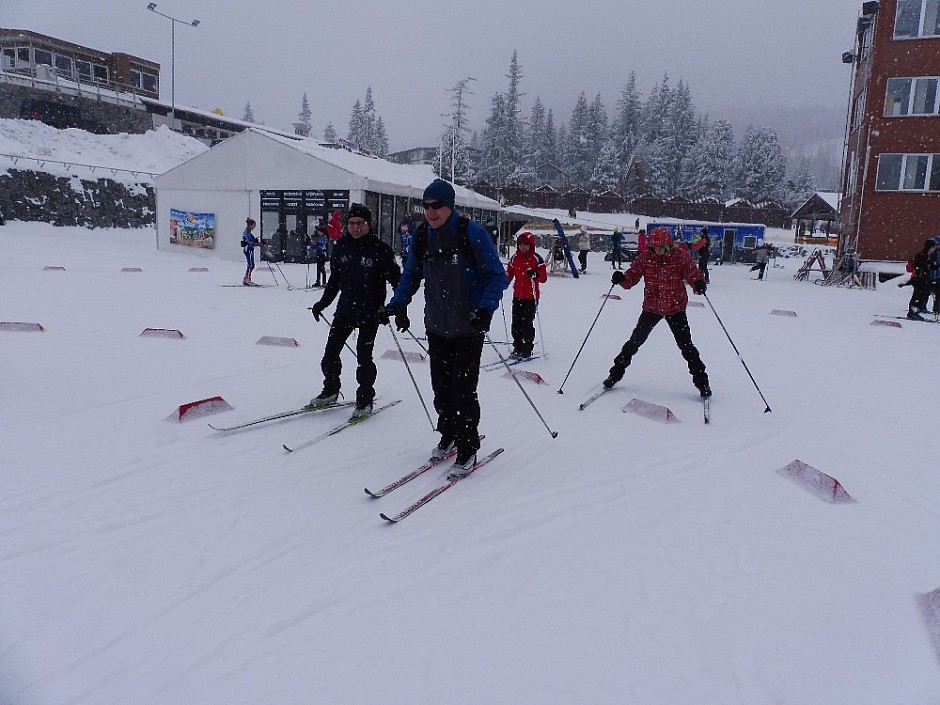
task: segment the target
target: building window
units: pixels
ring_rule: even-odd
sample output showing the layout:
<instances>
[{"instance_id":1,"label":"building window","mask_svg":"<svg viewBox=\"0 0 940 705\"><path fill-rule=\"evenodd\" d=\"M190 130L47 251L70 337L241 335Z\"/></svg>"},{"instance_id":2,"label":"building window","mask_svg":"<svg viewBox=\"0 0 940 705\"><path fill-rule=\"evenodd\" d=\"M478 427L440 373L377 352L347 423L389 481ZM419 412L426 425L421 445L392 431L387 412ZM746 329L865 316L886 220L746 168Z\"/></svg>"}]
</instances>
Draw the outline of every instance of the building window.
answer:
<instances>
[{"instance_id":1,"label":"building window","mask_svg":"<svg viewBox=\"0 0 940 705\"><path fill-rule=\"evenodd\" d=\"M878 159L878 170L876 180L876 191L895 191L940 192L940 154L881 154Z\"/></svg>"},{"instance_id":2,"label":"building window","mask_svg":"<svg viewBox=\"0 0 940 705\"><path fill-rule=\"evenodd\" d=\"M55 67L59 75L66 78L71 78L73 73L73 66L71 57L56 54L54 58L55 62Z\"/></svg>"},{"instance_id":3,"label":"building window","mask_svg":"<svg viewBox=\"0 0 940 705\"><path fill-rule=\"evenodd\" d=\"M103 65L97 64L93 64L93 76L95 82L107 83L109 79L109 74L108 67Z\"/></svg>"},{"instance_id":4,"label":"building window","mask_svg":"<svg viewBox=\"0 0 940 705\"><path fill-rule=\"evenodd\" d=\"M34 50L35 65L45 65L52 66L53 64L52 52L46 50L36 49Z\"/></svg>"},{"instance_id":5,"label":"building window","mask_svg":"<svg viewBox=\"0 0 940 705\"><path fill-rule=\"evenodd\" d=\"M82 81L91 82L92 72L91 62L81 60L75 60L75 70L78 78Z\"/></svg>"},{"instance_id":6,"label":"building window","mask_svg":"<svg viewBox=\"0 0 940 705\"><path fill-rule=\"evenodd\" d=\"M852 130L856 130L861 127L865 117L865 111L864 113L867 91L863 90L856 98L853 111Z\"/></svg>"},{"instance_id":7,"label":"building window","mask_svg":"<svg viewBox=\"0 0 940 705\"><path fill-rule=\"evenodd\" d=\"M156 75L148 73L139 69L131 69L130 73L131 79L131 83L135 88L147 91L153 93L157 93L157 88L158 80Z\"/></svg>"},{"instance_id":8,"label":"building window","mask_svg":"<svg viewBox=\"0 0 940 705\"><path fill-rule=\"evenodd\" d=\"M908 38L931 37L940 35L940 0L898 0L895 22L894 38Z\"/></svg>"},{"instance_id":9,"label":"building window","mask_svg":"<svg viewBox=\"0 0 940 705\"><path fill-rule=\"evenodd\" d=\"M888 78L884 116L933 115L938 114L938 77L925 77L921 78Z\"/></svg>"}]
</instances>

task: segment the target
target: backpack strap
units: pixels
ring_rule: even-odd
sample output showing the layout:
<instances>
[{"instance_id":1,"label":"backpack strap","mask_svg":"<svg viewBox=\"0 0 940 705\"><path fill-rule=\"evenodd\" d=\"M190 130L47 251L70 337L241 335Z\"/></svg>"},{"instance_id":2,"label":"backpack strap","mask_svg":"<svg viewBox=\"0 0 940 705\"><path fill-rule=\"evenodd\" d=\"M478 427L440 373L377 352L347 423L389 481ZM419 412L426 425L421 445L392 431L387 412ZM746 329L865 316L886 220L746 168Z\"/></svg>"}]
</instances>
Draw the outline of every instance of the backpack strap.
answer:
<instances>
[{"instance_id":1,"label":"backpack strap","mask_svg":"<svg viewBox=\"0 0 940 705\"><path fill-rule=\"evenodd\" d=\"M475 253L469 242L468 227L470 220L468 216L460 214L457 225L458 250L471 262L476 266L476 258ZM428 226L427 222L423 222L418 227L413 237L411 246L414 253L415 261L419 266L422 264L427 252L427 240Z\"/></svg>"}]
</instances>

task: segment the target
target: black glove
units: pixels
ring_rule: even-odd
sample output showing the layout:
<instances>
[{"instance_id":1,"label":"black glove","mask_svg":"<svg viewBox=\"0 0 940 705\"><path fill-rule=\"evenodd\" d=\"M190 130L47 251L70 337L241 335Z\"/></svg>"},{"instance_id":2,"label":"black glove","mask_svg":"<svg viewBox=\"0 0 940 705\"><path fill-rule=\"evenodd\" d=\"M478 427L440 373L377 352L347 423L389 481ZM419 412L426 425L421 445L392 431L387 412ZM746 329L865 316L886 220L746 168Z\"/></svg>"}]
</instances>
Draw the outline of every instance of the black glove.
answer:
<instances>
[{"instance_id":1,"label":"black glove","mask_svg":"<svg viewBox=\"0 0 940 705\"><path fill-rule=\"evenodd\" d=\"M316 302L310 309L315 320L315 321L319 322L322 313L325 306L322 302Z\"/></svg>"},{"instance_id":2,"label":"black glove","mask_svg":"<svg viewBox=\"0 0 940 705\"><path fill-rule=\"evenodd\" d=\"M399 332L403 332L407 331L410 327L410 321L406 313L403 309L395 314L395 323L396 327Z\"/></svg>"},{"instance_id":3,"label":"black glove","mask_svg":"<svg viewBox=\"0 0 940 705\"><path fill-rule=\"evenodd\" d=\"M617 285L624 281L626 277L623 271L614 271L611 277L611 281L613 285Z\"/></svg>"},{"instance_id":4,"label":"black glove","mask_svg":"<svg viewBox=\"0 0 940 705\"><path fill-rule=\"evenodd\" d=\"M538 273L536 269L532 268L528 269L527 269L525 273L530 279L534 280L538 277Z\"/></svg>"},{"instance_id":5,"label":"black glove","mask_svg":"<svg viewBox=\"0 0 940 705\"><path fill-rule=\"evenodd\" d=\"M470 314L470 325L472 329L478 332L484 332L488 331L492 317L492 312L485 308L480 308Z\"/></svg>"},{"instance_id":6,"label":"black glove","mask_svg":"<svg viewBox=\"0 0 940 705\"><path fill-rule=\"evenodd\" d=\"M692 288L695 294L702 295L706 293L707 286L704 280L699 280L694 283Z\"/></svg>"},{"instance_id":7,"label":"black glove","mask_svg":"<svg viewBox=\"0 0 940 705\"><path fill-rule=\"evenodd\" d=\"M380 308L378 312L379 322L385 325L389 324L391 318L400 315L398 310L395 306L387 305Z\"/></svg>"}]
</instances>

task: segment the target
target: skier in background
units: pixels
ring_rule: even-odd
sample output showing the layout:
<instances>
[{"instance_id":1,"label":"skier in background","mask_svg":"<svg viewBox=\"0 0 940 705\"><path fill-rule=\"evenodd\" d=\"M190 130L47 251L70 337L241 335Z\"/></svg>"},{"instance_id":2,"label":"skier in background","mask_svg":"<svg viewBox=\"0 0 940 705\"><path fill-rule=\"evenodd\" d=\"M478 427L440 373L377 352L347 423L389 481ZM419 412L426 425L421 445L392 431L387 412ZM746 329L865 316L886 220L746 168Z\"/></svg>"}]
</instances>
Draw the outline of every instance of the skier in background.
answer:
<instances>
[{"instance_id":1,"label":"skier in background","mask_svg":"<svg viewBox=\"0 0 940 705\"><path fill-rule=\"evenodd\" d=\"M625 273L617 271L612 274L611 283L628 290L644 278L644 295L641 313L631 336L616 357L603 386L609 389L622 379L633 358L660 320L665 319L686 362L694 383L703 399L712 395L705 366L692 340L686 312L688 297L685 285L689 284L696 294L704 295L707 287L701 272L692 260L687 249L675 247L670 232L664 228L655 228L649 235L647 249L640 253Z\"/></svg>"},{"instance_id":2,"label":"skier in background","mask_svg":"<svg viewBox=\"0 0 940 705\"><path fill-rule=\"evenodd\" d=\"M326 266L328 251L328 234L326 228L322 226L317 226L315 230L315 239L313 244L316 269L316 282L314 286L318 288L325 286L327 281Z\"/></svg>"},{"instance_id":3,"label":"skier in background","mask_svg":"<svg viewBox=\"0 0 940 705\"><path fill-rule=\"evenodd\" d=\"M697 254L698 265L703 275L706 284L709 283L708 263L710 251L710 240L707 226L704 226L699 233L694 236L691 243L691 247Z\"/></svg>"},{"instance_id":4,"label":"skier in background","mask_svg":"<svg viewBox=\"0 0 940 705\"><path fill-rule=\"evenodd\" d=\"M588 255L591 249L591 239L590 235L584 227L582 226L580 230L580 237L578 242L580 271L582 273L586 273L587 261Z\"/></svg>"},{"instance_id":5,"label":"skier in background","mask_svg":"<svg viewBox=\"0 0 940 705\"><path fill-rule=\"evenodd\" d=\"M513 350L509 356L515 359L525 359L532 355L536 331L534 325L540 293L539 284L547 283L547 269L543 258L535 252L535 235L527 230L517 236L517 250L510 259L507 268L508 283L513 284L512 315L511 332L513 340Z\"/></svg>"},{"instance_id":6,"label":"skier in background","mask_svg":"<svg viewBox=\"0 0 940 705\"><path fill-rule=\"evenodd\" d=\"M253 231L256 226L256 221L249 217L246 220L246 228L242 236L242 241L243 253L246 259L246 271L243 280L243 286L252 286L251 276L255 267L255 261L254 248L257 246L263 246L264 241L254 236Z\"/></svg>"}]
</instances>

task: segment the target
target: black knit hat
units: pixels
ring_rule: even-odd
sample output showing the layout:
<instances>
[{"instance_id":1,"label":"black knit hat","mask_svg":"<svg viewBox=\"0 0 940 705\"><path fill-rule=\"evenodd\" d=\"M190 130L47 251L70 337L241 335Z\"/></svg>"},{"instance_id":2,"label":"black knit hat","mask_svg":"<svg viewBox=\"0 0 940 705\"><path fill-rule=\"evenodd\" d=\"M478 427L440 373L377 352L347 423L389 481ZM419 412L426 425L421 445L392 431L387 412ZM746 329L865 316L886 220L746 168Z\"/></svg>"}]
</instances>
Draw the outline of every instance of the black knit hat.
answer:
<instances>
[{"instance_id":1,"label":"black knit hat","mask_svg":"<svg viewBox=\"0 0 940 705\"><path fill-rule=\"evenodd\" d=\"M353 203L350 207L347 213L346 218L347 224L350 218L359 217L366 221L370 225L370 232L372 228L372 213L367 207L360 203Z\"/></svg>"}]
</instances>

